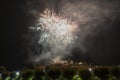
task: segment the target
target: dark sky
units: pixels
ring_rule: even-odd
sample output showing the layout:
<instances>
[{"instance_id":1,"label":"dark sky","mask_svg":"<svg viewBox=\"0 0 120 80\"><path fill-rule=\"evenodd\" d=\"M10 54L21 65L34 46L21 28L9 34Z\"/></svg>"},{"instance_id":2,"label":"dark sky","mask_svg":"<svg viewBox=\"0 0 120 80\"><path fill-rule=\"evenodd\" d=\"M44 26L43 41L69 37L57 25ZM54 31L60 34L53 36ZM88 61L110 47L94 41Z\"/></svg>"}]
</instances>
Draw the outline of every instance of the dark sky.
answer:
<instances>
[{"instance_id":1,"label":"dark sky","mask_svg":"<svg viewBox=\"0 0 120 80\"><path fill-rule=\"evenodd\" d=\"M22 44L24 43L22 36L27 33L28 25L32 23L29 22L32 22L32 18L30 15L26 15L24 10L23 9L27 2L28 1L22 0L10 0L5 2L4 1L3 9L2 16L1 14L2 20L2 24L1 28L3 28L2 31L1 36L2 36L0 58L0 65L2 65L8 68L9 69L19 69L25 66L30 65L30 64L26 62L27 58L26 52L25 52L23 48L24 48ZM87 50L89 51L85 53L87 54L77 54L75 53L80 53L79 49L75 49L74 54L75 52L74 56L75 58L84 59L82 60L86 61L86 57L87 57L87 61L92 61L92 63L99 64L107 64L111 65L116 64L120 64L120 15L116 14L113 15L117 15L116 18L111 25L111 28L104 32L103 32L97 36L96 35L93 39L92 37L92 42L91 49ZM41 2L41 8L43 7L42 0ZM91 38L87 37L87 40L91 40ZM120 14L120 11L118 11L119 12ZM119 0L118 1L119 3ZM109 25L109 22L108 23ZM81 57L78 57L79 56Z\"/></svg>"},{"instance_id":2,"label":"dark sky","mask_svg":"<svg viewBox=\"0 0 120 80\"><path fill-rule=\"evenodd\" d=\"M10 69L15 69L13 68L17 69L24 66L25 64L24 60L26 59L26 55L20 53L22 52L20 51L22 47L22 40L21 36L26 32L26 28L27 22L28 19L26 19L27 17L24 13L22 9L21 10L21 6L25 4L25 1L23 0L10 0L12 1L7 1L3 3L6 5L3 5L3 14L0 16L2 16L2 20L3 22L1 27L3 28L2 35L3 39L2 37L1 47L2 49L0 53L1 53L0 58L0 65L2 65Z\"/></svg>"}]
</instances>

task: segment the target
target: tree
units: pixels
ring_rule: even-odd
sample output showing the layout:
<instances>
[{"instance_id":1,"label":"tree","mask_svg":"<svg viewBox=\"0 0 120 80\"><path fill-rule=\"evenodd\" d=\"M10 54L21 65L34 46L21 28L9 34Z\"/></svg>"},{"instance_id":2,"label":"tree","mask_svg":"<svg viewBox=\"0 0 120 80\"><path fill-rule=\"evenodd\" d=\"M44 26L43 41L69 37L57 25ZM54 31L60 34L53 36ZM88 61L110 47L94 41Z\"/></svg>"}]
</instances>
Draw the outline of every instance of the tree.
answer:
<instances>
[{"instance_id":1,"label":"tree","mask_svg":"<svg viewBox=\"0 0 120 80\"><path fill-rule=\"evenodd\" d=\"M75 74L75 70L71 68L67 68L69 69L64 69L62 73L62 76L69 80L73 80L72 79Z\"/></svg>"},{"instance_id":2,"label":"tree","mask_svg":"<svg viewBox=\"0 0 120 80\"><path fill-rule=\"evenodd\" d=\"M111 67L111 68L110 72L112 76L113 76L118 80L120 79L120 68L118 67Z\"/></svg>"},{"instance_id":3,"label":"tree","mask_svg":"<svg viewBox=\"0 0 120 80\"><path fill-rule=\"evenodd\" d=\"M107 80L109 77L109 71L108 67L98 67L94 69L94 75L98 77L102 80Z\"/></svg>"},{"instance_id":4,"label":"tree","mask_svg":"<svg viewBox=\"0 0 120 80\"><path fill-rule=\"evenodd\" d=\"M0 67L0 73L2 73L6 71L5 67L1 66Z\"/></svg>"},{"instance_id":5,"label":"tree","mask_svg":"<svg viewBox=\"0 0 120 80\"><path fill-rule=\"evenodd\" d=\"M61 74L61 71L58 69L49 69L47 73L47 76L52 79L54 80L59 78Z\"/></svg>"},{"instance_id":6,"label":"tree","mask_svg":"<svg viewBox=\"0 0 120 80\"><path fill-rule=\"evenodd\" d=\"M1 73L3 74L1 75L3 80L4 80L11 75L10 74L9 72L3 72L5 73Z\"/></svg>"},{"instance_id":7,"label":"tree","mask_svg":"<svg viewBox=\"0 0 120 80\"><path fill-rule=\"evenodd\" d=\"M27 70L23 71L21 75L23 79L24 80L32 80L32 79L34 75L34 74L33 70Z\"/></svg>"},{"instance_id":8,"label":"tree","mask_svg":"<svg viewBox=\"0 0 120 80\"><path fill-rule=\"evenodd\" d=\"M79 70L79 75L82 79L83 80L90 80L92 76L91 72L87 69L82 69L84 70Z\"/></svg>"},{"instance_id":9,"label":"tree","mask_svg":"<svg viewBox=\"0 0 120 80\"><path fill-rule=\"evenodd\" d=\"M11 80L12 79L16 77L15 72L11 72L10 75Z\"/></svg>"},{"instance_id":10,"label":"tree","mask_svg":"<svg viewBox=\"0 0 120 80\"><path fill-rule=\"evenodd\" d=\"M43 69L38 69L34 71L36 72L35 73L34 80L42 80L43 78L44 75L45 77L45 71L44 73Z\"/></svg>"}]
</instances>

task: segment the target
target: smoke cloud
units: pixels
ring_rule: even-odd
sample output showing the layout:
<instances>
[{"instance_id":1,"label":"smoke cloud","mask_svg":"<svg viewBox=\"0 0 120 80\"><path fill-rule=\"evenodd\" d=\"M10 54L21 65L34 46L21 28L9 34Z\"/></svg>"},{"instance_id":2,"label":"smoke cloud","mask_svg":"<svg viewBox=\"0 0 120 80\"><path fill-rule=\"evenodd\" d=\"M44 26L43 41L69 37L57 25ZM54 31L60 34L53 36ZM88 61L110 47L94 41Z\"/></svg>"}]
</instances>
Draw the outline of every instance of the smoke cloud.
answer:
<instances>
[{"instance_id":1,"label":"smoke cloud","mask_svg":"<svg viewBox=\"0 0 120 80\"><path fill-rule=\"evenodd\" d=\"M28 55L28 61L35 63L33 64L41 63L45 63L49 62L49 60L57 56L65 57L74 55L72 51L72 50L76 48L82 52L80 53L85 53L91 50L92 47L91 47L94 40L92 39L101 33L108 30L108 28L111 28L111 26L110 26L114 20L115 20L117 15L116 14L118 9L119 3L116 1L102 0L104 1L98 0L58 0L36 0L32 1L28 1L26 5L27 13L28 14L30 14L34 19L35 21L29 26L34 26L36 23L40 13L42 13L44 9L48 8L55 11L55 13L63 17L64 18L69 19L74 22L77 23L78 27L78 28L75 32L75 37L74 41L75 43L68 46L72 46L72 48L68 49L68 51L67 52L63 52L67 50L65 50L61 51L62 54L61 55L57 54L59 53L51 54L51 52L43 52L43 48L42 45L36 43L39 41L40 32L38 32L28 29L27 40L28 40L26 44L27 45L26 48ZM60 50L56 51L57 52Z\"/></svg>"}]
</instances>

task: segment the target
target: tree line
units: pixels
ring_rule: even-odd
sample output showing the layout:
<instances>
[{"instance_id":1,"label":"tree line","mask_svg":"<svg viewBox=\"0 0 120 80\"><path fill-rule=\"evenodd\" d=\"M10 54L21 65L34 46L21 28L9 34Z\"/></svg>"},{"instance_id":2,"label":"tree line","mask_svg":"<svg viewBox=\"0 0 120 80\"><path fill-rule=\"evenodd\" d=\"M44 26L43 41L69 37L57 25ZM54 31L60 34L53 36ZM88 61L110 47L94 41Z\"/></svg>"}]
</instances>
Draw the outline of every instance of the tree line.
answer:
<instances>
[{"instance_id":1,"label":"tree line","mask_svg":"<svg viewBox=\"0 0 120 80\"><path fill-rule=\"evenodd\" d=\"M3 66L0 66L0 80L120 80L120 66L101 66L85 67L77 67L79 68L71 67L63 67L65 68L61 67L62 68L54 67L38 68L31 69L29 68L25 68L23 69L19 72L12 71L10 72L6 70Z\"/></svg>"}]
</instances>

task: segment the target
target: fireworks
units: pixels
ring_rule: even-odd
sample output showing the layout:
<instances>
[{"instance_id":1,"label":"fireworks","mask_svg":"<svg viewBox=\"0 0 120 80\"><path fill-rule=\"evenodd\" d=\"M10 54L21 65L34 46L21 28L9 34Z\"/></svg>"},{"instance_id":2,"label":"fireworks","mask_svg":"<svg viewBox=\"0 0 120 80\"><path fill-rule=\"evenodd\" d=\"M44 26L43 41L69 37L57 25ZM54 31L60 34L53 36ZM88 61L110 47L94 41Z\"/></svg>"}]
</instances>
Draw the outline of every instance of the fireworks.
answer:
<instances>
[{"instance_id":1,"label":"fireworks","mask_svg":"<svg viewBox=\"0 0 120 80\"><path fill-rule=\"evenodd\" d=\"M40 31L39 37L38 44L41 44L42 45L44 49L43 52L44 52L43 55L47 54L48 53L52 54L53 56L54 54L54 57L59 55L59 56L67 51L66 50L66 49L68 46L69 45L73 43L74 43L74 36L73 34L77 26L75 23L67 19L65 19L58 15L53 12L55 11L49 11L51 10L47 9L41 14L40 15L39 19L38 17L38 22L35 27L30 27L30 29L36 29L36 31Z\"/></svg>"}]
</instances>

